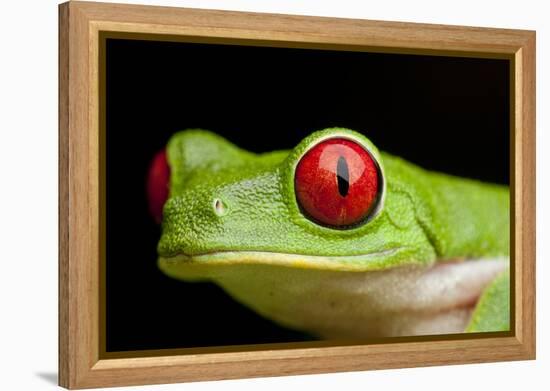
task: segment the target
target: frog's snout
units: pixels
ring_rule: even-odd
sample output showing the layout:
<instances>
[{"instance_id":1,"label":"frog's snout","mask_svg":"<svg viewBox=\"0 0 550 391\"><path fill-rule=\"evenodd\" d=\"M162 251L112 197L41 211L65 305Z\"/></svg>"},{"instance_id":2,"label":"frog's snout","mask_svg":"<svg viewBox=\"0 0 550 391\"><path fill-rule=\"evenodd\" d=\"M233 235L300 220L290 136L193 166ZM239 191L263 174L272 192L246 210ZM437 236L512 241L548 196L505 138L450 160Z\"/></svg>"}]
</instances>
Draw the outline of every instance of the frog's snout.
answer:
<instances>
[{"instance_id":1,"label":"frog's snout","mask_svg":"<svg viewBox=\"0 0 550 391\"><path fill-rule=\"evenodd\" d=\"M212 246L220 244L224 237L225 227L230 209L225 197L217 191L213 192L209 189L194 187L169 197L164 206L164 214L162 220L162 234L159 246L159 253L165 256L172 256L176 254L185 254L189 255L208 251Z\"/></svg>"}]
</instances>

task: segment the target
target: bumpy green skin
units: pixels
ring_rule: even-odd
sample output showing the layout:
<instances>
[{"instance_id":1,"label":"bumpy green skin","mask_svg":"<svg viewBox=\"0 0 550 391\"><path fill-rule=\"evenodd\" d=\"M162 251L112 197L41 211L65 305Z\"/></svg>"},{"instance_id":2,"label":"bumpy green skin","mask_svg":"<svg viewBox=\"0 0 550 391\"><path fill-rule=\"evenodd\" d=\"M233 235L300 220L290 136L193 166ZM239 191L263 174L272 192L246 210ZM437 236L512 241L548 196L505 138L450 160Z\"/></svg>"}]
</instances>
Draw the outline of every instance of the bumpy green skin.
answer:
<instances>
[{"instance_id":1,"label":"bumpy green skin","mask_svg":"<svg viewBox=\"0 0 550 391\"><path fill-rule=\"evenodd\" d=\"M344 128L333 128L313 133L292 150L257 155L240 149L213 133L202 130L187 130L173 135L167 147L168 159L171 170L170 196L165 205L161 239L157 249L162 259L181 254L190 256L227 251L256 251L329 257L333 268L344 270L380 270L402 265L428 265L437 261L504 256L509 254L509 193L507 187L426 171L397 157L381 152L363 135ZM377 216L363 225L345 231L322 226L311 221L301 213L294 192L294 168L303 154L322 139L335 136L351 138L365 145L378 161L384 176L386 188L383 207ZM224 213L216 212L216 200L223 205Z\"/></svg>"}]
</instances>

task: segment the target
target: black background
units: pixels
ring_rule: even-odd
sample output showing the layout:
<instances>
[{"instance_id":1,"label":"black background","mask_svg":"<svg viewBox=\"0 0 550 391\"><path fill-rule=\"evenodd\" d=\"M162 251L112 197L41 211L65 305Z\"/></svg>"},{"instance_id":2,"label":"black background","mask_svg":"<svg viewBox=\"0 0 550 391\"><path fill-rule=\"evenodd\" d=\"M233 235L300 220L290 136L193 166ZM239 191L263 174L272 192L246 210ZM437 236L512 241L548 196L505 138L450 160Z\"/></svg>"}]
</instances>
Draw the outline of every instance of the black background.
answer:
<instances>
[{"instance_id":1,"label":"black background","mask_svg":"<svg viewBox=\"0 0 550 391\"><path fill-rule=\"evenodd\" d=\"M174 348L296 341L311 339L308 335L279 327L235 302L216 286L208 283L187 283L170 279L159 272L156 266L156 246L161 231L147 213L145 182L148 165L155 152L163 148L172 133L186 128L197 127L213 130L245 149L257 152L291 148L312 131L333 126L347 127L364 133L381 149L398 155L426 168L493 182L509 183L509 62L505 60L313 50L111 39L106 41L106 277L106 333L107 351Z\"/></svg>"}]
</instances>

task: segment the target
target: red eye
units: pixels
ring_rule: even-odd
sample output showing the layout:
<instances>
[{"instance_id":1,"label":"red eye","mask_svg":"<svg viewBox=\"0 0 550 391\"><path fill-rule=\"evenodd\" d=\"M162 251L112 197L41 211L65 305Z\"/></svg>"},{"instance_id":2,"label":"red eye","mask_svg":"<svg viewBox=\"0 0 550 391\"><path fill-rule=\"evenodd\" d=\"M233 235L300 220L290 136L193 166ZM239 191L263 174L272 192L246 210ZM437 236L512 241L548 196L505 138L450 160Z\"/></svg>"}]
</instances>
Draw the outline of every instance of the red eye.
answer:
<instances>
[{"instance_id":1,"label":"red eye","mask_svg":"<svg viewBox=\"0 0 550 391\"><path fill-rule=\"evenodd\" d=\"M377 165L369 153L362 146L348 139L336 138L321 142L309 150L300 160L295 170L295 187L297 200L302 210L315 220L323 224L339 227L349 226L359 223L365 219L373 209L378 198L381 185Z\"/></svg>"},{"instance_id":2,"label":"red eye","mask_svg":"<svg viewBox=\"0 0 550 391\"><path fill-rule=\"evenodd\" d=\"M151 214L157 223L162 222L162 213L164 204L168 198L169 188L170 169L168 165L165 150L160 150L154 157L150 165L147 180L147 193L149 205L149 209Z\"/></svg>"}]
</instances>

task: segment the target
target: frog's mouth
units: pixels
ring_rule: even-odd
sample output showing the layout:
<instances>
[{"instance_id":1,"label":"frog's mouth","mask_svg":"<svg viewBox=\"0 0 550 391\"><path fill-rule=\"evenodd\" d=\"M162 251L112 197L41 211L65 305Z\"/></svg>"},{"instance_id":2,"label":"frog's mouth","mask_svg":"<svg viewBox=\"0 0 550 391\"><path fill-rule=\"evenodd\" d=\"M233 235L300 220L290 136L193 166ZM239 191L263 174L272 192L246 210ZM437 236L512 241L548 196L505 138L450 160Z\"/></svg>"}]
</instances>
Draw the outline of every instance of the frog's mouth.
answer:
<instances>
[{"instance_id":1,"label":"frog's mouth","mask_svg":"<svg viewBox=\"0 0 550 391\"><path fill-rule=\"evenodd\" d=\"M262 251L220 251L194 255L180 254L173 256L159 256L159 266L163 271L179 266L183 267L187 266L191 268L203 266L240 265L255 264L279 266L296 268L341 271L367 271L378 270L403 264L421 264L408 259L404 261L399 259L399 254L405 251L406 247L397 247L356 255L333 256L325 255L308 255Z\"/></svg>"}]
</instances>

